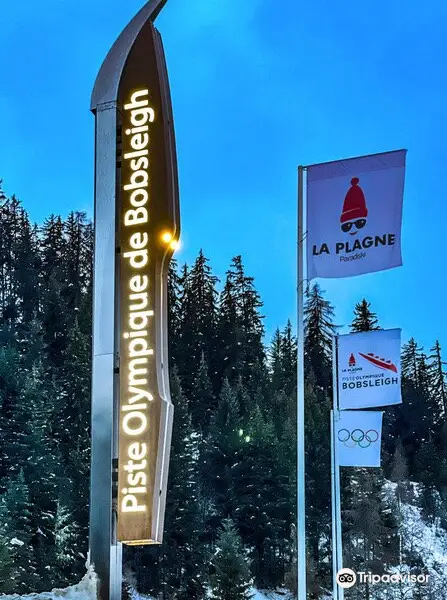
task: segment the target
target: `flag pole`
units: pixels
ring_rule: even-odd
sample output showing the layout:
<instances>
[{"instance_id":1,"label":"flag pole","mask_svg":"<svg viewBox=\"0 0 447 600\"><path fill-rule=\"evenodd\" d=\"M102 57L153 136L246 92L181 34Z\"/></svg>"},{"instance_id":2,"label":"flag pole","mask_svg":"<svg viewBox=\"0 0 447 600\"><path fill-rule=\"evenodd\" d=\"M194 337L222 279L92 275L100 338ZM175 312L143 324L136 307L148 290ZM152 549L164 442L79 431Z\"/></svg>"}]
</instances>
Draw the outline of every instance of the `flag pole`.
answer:
<instances>
[{"instance_id":1,"label":"flag pole","mask_svg":"<svg viewBox=\"0 0 447 600\"><path fill-rule=\"evenodd\" d=\"M332 504L332 530L333 552L333 596L334 600L344 600L344 589L339 586L336 581L336 575L339 570L343 568L342 545L341 508L341 493L340 478L339 451L336 438L337 424L339 416L338 379L337 373L338 369L338 336L334 335L332 341L332 377L333 399L333 405L331 427L332 425L331 448L331 455L333 459L332 471L333 477L333 484L332 489L333 493Z\"/></svg>"},{"instance_id":2,"label":"flag pole","mask_svg":"<svg viewBox=\"0 0 447 600\"><path fill-rule=\"evenodd\" d=\"M334 410L331 410L330 417L330 438L331 448L330 446L331 454L331 521L332 543L332 570L333 600L338 600L338 586L336 581L337 567L337 547L336 524L336 512L335 499L336 495L335 488L335 457L334 453L335 441L334 434L335 436Z\"/></svg>"},{"instance_id":3,"label":"flag pole","mask_svg":"<svg viewBox=\"0 0 447 600\"><path fill-rule=\"evenodd\" d=\"M304 273L304 166L298 166L298 222L297 227L298 231L297 266L297 600L306 600L307 593L306 576L306 546L305 513L305 435L304 418L305 414L304 403L304 284L305 280Z\"/></svg>"}]
</instances>

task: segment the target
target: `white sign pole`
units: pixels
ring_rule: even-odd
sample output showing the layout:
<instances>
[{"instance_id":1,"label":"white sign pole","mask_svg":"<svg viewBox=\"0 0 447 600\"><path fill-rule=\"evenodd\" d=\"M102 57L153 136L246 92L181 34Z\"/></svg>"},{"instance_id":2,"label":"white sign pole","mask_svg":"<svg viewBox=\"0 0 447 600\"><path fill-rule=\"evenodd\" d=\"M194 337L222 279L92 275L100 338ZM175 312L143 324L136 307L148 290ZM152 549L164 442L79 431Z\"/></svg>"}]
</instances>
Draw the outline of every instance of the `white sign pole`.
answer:
<instances>
[{"instance_id":1,"label":"white sign pole","mask_svg":"<svg viewBox=\"0 0 447 600\"><path fill-rule=\"evenodd\" d=\"M331 409L330 422L331 444L331 517L332 529L331 527L332 535L332 565L333 587L333 600L338 600L338 586L336 581L337 567L337 554L336 550L337 548L336 527L335 522L336 524L335 487L335 459L334 452L335 442L334 433L335 429L334 418L334 411Z\"/></svg>"},{"instance_id":2,"label":"white sign pole","mask_svg":"<svg viewBox=\"0 0 447 600\"><path fill-rule=\"evenodd\" d=\"M331 412L331 457L333 461L331 472L332 478L332 533L333 555L333 596L334 600L344 600L344 590L336 583L336 575L339 570L343 568L342 543L341 508L341 493L340 478L339 455L337 440L337 432L339 412L338 397L338 380L337 373L338 337L333 335L332 346L332 376L333 398L333 409Z\"/></svg>"},{"instance_id":3,"label":"white sign pole","mask_svg":"<svg viewBox=\"0 0 447 600\"><path fill-rule=\"evenodd\" d=\"M306 600L307 593L306 576L306 542L305 519L305 434L304 419L305 415L304 402L304 284L305 280L304 275L304 184L303 177L304 167L299 166L298 171L298 225L297 240L298 244L297 253L297 375L297 600Z\"/></svg>"}]
</instances>

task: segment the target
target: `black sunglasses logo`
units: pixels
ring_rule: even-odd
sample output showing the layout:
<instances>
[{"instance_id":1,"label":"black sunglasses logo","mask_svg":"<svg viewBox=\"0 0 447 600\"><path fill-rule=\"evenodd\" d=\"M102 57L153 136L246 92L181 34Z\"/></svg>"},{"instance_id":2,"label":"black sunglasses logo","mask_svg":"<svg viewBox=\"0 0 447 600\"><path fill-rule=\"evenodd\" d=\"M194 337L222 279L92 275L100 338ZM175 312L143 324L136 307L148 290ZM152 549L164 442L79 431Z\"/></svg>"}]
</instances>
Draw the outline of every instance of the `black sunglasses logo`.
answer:
<instances>
[{"instance_id":1,"label":"black sunglasses logo","mask_svg":"<svg viewBox=\"0 0 447 600\"><path fill-rule=\"evenodd\" d=\"M357 219L359 220L348 222L346 222L341 225L341 228L343 232L349 232L351 229L353 225L355 225L357 229L362 229L365 225L366 223L366 219Z\"/></svg>"}]
</instances>

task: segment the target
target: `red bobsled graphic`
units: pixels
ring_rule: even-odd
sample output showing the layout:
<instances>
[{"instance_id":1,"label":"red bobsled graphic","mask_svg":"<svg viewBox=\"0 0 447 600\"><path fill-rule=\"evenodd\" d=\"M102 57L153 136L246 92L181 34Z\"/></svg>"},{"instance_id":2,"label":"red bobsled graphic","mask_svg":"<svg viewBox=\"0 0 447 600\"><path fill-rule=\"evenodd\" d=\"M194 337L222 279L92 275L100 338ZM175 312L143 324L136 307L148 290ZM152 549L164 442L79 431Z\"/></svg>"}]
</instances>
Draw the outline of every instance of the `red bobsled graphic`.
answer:
<instances>
[{"instance_id":1,"label":"red bobsled graphic","mask_svg":"<svg viewBox=\"0 0 447 600\"><path fill-rule=\"evenodd\" d=\"M389 360L385 360L385 359L371 353L365 354L359 352L360 356L361 356L368 361L378 367L384 369L392 371L397 373L397 367Z\"/></svg>"}]
</instances>

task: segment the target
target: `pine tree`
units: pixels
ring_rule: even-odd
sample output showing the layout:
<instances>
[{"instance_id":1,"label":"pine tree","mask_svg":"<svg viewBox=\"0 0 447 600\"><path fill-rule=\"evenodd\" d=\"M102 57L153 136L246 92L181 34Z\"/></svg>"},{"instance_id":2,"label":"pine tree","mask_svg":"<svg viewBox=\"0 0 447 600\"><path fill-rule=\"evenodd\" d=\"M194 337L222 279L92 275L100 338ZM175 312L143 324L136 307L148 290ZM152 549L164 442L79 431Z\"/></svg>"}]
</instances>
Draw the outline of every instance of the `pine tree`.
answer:
<instances>
[{"instance_id":1,"label":"pine tree","mask_svg":"<svg viewBox=\"0 0 447 600\"><path fill-rule=\"evenodd\" d=\"M168 325L169 347L169 358L171 368L178 366L181 359L180 353L181 343L181 323L182 317L181 313L182 305L181 301L182 295L182 280L177 271L177 261L171 258L168 275L168 283L167 287L168 301Z\"/></svg>"},{"instance_id":2,"label":"pine tree","mask_svg":"<svg viewBox=\"0 0 447 600\"><path fill-rule=\"evenodd\" d=\"M16 328L20 315L19 311L18 284L16 275L17 267L17 253L21 232L21 219L23 215L23 210L20 202L14 195L9 199L5 199L0 208L0 277L1 313L2 337L6 340L15 340L16 336Z\"/></svg>"},{"instance_id":3,"label":"pine tree","mask_svg":"<svg viewBox=\"0 0 447 600\"><path fill-rule=\"evenodd\" d=\"M247 428L239 431L241 443L238 454L238 458L233 466L234 489L238 504L233 517L246 547L251 548L252 571L257 587L271 589L283 584L285 559L290 550L288 543L295 501L295 489L290 485L287 461L282 460L278 452L279 441L276 437L273 425L265 421L259 408L254 406Z\"/></svg>"},{"instance_id":4,"label":"pine tree","mask_svg":"<svg viewBox=\"0 0 447 600\"><path fill-rule=\"evenodd\" d=\"M279 391L282 389L283 381L282 352L282 340L280 330L281 329L277 328L270 344L268 354L270 373L270 377L273 391Z\"/></svg>"},{"instance_id":5,"label":"pine tree","mask_svg":"<svg viewBox=\"0 0 447 600\"><path fill-rule=\"evenodd\" d=\"M265 366L265 351L263 344L264 327L262 322L263 316L259 313L262 303L254 286L254 279L246 275L241 256L237 256L232 259L231 267L227 272L224 289L220 297L219 308L218 331L219 342L217 368L218 382L226 378L231 382L237 381L240 375L250 394L254 392L256 386L255 371L259 371L259 365Z\"/></svg>"},{"instance_id":6,"label":"pine tree","mask_svg":"<svg viewBox=\"0 0 447 600\"><path fill-rule=\"evenodd\" d=\"M396 525L384 504L381 493L384 481L380 474L376 470L364 468L366 469L356 469L355 474L350 477L351 494L352 502L343 510L343 521L346 525L344 535L345 541L346 563L351 565L354 570L376 572L395 558L398 551L398 542ZM357 586L363 598L372 598L369 583Z\"/></svg>"},{"instance_id":7,"label":"pine tree","mask_svg":"<svg viewBox=\"0 0 447 600\"><path fill-rule=\"evenodd\" d=\"M212 567L213 571L211 576L212 588L212 594L211 598L215 600L248 600L253 597L250 593L250 572L240 538L231 519L225 519L223 523L223 528L218 537L216 553L212 561Z\"/></svg>"},{"instance_id":8,"label":"pine tree","mask_svg":"<svg viewBox=\"0 0 447 600\"><path fill-rule=\"evenodd\" d=\"M429 357L430 362L428 366L428 370L431 381L430 382L430 392L435 398L440 410L443 416L447 415L447 385L446 378L447 374L444 368L446 362L442 360L440 341L436 341L434 346L431 350L432 353Z\"/></svg>"},{"instance_id":9,"label":"pine tree","mask_svg":"<svg viewBox=\"0 0 447 600\"><path fill-rule=\"evenodd\" d=\"M80 330L87 338L90 342L91 337L92 321L93 289L93 256L94 234L92 222L83 222L81 231L82 237L82 242L80 261L80 269L81 295L79 303L79 310L75 311ZM89 345L89 358L90 356L90 343Z\"/></svg>"},{"instance_id":10,"label":"pine tree","mask_svg":"<svg viewBox=\"0 0 447 600\"><path fill-rule=\"evenodd\" d=\"M437 400L430 390L430 376L426 357L421 349L412 338L402 349L402 389L403 403L394 408L396 416L391 434L395 439L400 435L408 462L410 476L428 483L432 481L442 458L440 438L443 423L442 410Z\"/></svg>"},{"instance_id":11,"label":"pine tree","mask_svg":"<svg viewBox=\"0 0 447 600\"><path fill-rule=\"evenodd\" d=\"M369 304L365 298L361 302L356 304L354 312L355 317L351 325L352 332L363 332L377 330L381 328L378 325L378 320L376 314L370 310L370 302Z\"/></svg>"},{"instance_id":12,"label":"pine tree","mask_svg":"<svg viewBox=\"0 0 447 600\"><path fill-rule=\"evenodd\" d=\"M31 521L33 528L32 542L35 556L37 573L43 584L53 584L52 575L48 568L54 561L54 527L56 511L56 504L60 458L52 438L51 425L51 405L52 389L51 382L44 380L42 363L37 359L30 373L26 379L19 400L20 404L28 410L29 418L32 425L26 433L25 444L28 454L27 460L23 464L23 469L28 485L31 507Z\"/></svg>"},{"instance_id":13,"label":"pine tree","mask_svg":"<svg viewBox=\"0 0 447 600\"><path fill-rule=\"evenodd\" d=\"M28 410L19 401L20 391L24 383L19 352L10 344L7 348L0 348L0 490L4 491L8 480L13 474L17 474L26 458L26 451L24 438L30 426Z\"/></svg>"},{"instance_id":14,"label":"pine tree","mask_svg":"<svg viewBox=\"0 0 447 600\"><path fill-rule=\"evenodd\" d=\"M422 355L422 349L412 337L408 343L403 346L401 360L402 370L402 374L406 379L412 381L415 385L418 381L418 376L419 372L418 367L419 361Z\"/></svg>"},{"instance_id":15,"label":"pine tree","mask_svg":"<svg viewBox=\"0 0 447 600\"><path fill-rule=\"evenodd\" d=\"M297 363L297 341L292 332L292 325L289 319L281 335L281 346L282 380L282 390L284 390L287 395L293 394L296 389Z\"/></svg>"},{"instance_id":16,"label":"pine tree","mask_svg":"<svg viewBox=\"0 0 447 600\"><path fill-rule=\"evenodd\" d=\"M227 276L223 290L220 295L219 304L218 327L217 325L219 344L218 357L219 361L216 367L216 371L213 378L215 391L219 392L225 378L232 382L242 368L240 356L240 347L243 342L243 334L238 318L234 287L232 280Z\"/></svg>"},{"instance_id":17,"label":"pine tree","mask_svg":"<svg viewBox=\"0 0 447 600\"><path fill-rule=\"evenodd\" d=\"M166 521L168 542L161 566L165 574L170 573L164 582L165 590L175 590L177 600L188 600L193 597L199 600L205 596L206 577L203 571L206 553L201 542L201 532L203 528L198 502L198 486L197 439L193 431L185 397L182 391L178 377L174 374L172 390L176 413L173 430L172 455L170 467Z\"/></svg>"},{"instance_id":18,"label":"pine tree","mask_svg":"<svg viewBox=\"0 0 447 600\"><path fill-rule=\"evenodd\" d=\"M6 541L0 533L0 594L9 594L14 592L15 585L13 565L10 550ZM0 510L0 515L1 514L1 507Z\"/></svg>"},{"instance_id":19,"label":"pine tree","mask_svg":"<svg viewBox=\"0 0 447 600\"><path fill-rule=\"evenodd\" d=\"M333 321L334 315L334 310L330 302L324 298L323 293L318 284L314 284L309 293L305 305L304 313L305 325L305 344L304 348L305 358L305 378L313 378L318 390L327 391L331 389L331 372L330 368L332 348L332 337L336 334L337 328Z\"/></svg>"},{"instance_id":20,"label":"pine tree","mask_svg":"<svg viewBox=\"0 0 447 600\"><path fill-rule=\"evenodd\" d=\"M8 200L0 190L0 487L7 554L15 578L24 582L13 591L34 591L51 588L57 579L55 549L55 538L57 531L57 498L64 496L64 506L70 505L70 512L76 509L77 500L85 531L73 544L72 550L78 562L86 562L80 555L85 548L88 517L89 435L89 380L91 319L93 228L82 213L72 213L64 224L60 217L51 216L41 229L31 223L29 217L15 196ZM21 537L14 529L16 505L21 503L20 494L26 498L27 531ZM59 434L65 421L77 410L84 400L84 404L77 413L80 417L78 425L71 423L70 435L63 440ZM27 570L28 578L19 575L28 552L31 568ZM67 581L73 584L81 572L72 566ZM78 332L73 336L75 320L79 323ZM69 387L73 398L68 398L64 393ZM30 543L21 543L27 535ZM19 540L10 545L9 539ZM65 459L61 462L60 449Z\"/></svg>"},{"instance_id":21,"label":"pine tree","mask_svg":"<svg viewBox=\"0 0 447 600\"><path fill-rule=\"evenodd\" d=\"M38 243L37 228L32 226L29 220L27 213L22 209L19 215L19 225L20 229L16 240L14 274L17 302L17 313L19 317L18 329L26 328L27 324L37 318L39 309L39 291L38 278L40 267L40 256L38 252Z\"/></svg>"},{"instance_id":22,"label":"pine tree","mask_svg":"<svg viewBox=\"0 0 447 600\"><path fill-rule=\"evenodd\" d=\"M292 327L290 319L283 331L277 329L271 344L269 353L272 387L274 391L284 391L287 396L295 392L296 386L297 360L297 342L296 338L292 333Z\"/></svg>"},{"instance_id":23,"label":"pine tree","mask_svg":"<svg viewBox=\"0 0 447 600\"><path fill-rule=\"evenodd\" d=\"M193 382L190 403L190 409L193 427L199 432L202 437L206 437L208 433L210 421L217 408L210 378L208 372L208 365L204 353L202 353L199 369L196 377Z\"/></svg>"},{"instance_id":24,"label":"pine tree","mask_svg":"<svg viewBox=\"0 0 447 600\"><path fill-rule=\"evenodd\" d=\"M44 223L41 229L41 242L40 249L42 257L42 279L46 284L53 275L60 281L62 281L64 268L63 261L66 243L64 236L64 226L61 217L52 214Z\"/></svg>"},{"instance_id":25,"label":"pine tree","mask_svg":"<svg viewBox=\"0 0 447 600\"><path fill-rule=\"evenodd\" d=\"M320 395L319 400L314 387L309 381L305 387L305 412L306 416L305 427L306 455L306 518L308 525L308 550L310 558L317 569L316 576L323 586L329 583L328 561L330 549L329 545L330 535L330 448L330 402L328 396Z\"/></svg>"},{"instance_id":26,"label":"pine tree","mask_svg":"<svg viewBox=\"0 0 447 600\"><path fill-rule=\"evenodd\" d=\"M40 277L42 290L41 309L45 349L48 360L51 367L60 368L63 363L67 345L67 334L69 327L68 321L70 317L67 313L63 295L66 290L66 278L64 261L66 246L66 241L64 237L64 226L61 218L52 215L45 221L41 234L41 244L42 266Z\"/></svg>"},{"instance_id":27,"label":"pine tree","mask_svg":"<svg viewBox=\"0 0 447 600\"><path fill-rule=\"evenodd\" d=\"M242 441L240 436L241 424L240 411L236 392L231 387L228 380L224 380L219 400L218 408L211 421L210 430L206 445L205 459L202 472L202 477L213 497L217 513L222 519L233 515L237 507L237 502L234 489L235 481L234 469L240 457L239 451ZM212 523L217 526L218 521Z\"/></svg>"},{"instance_id":28,"label":"pine tree","mask_svg":"<svg viewBox=\"0 0 447 600\"><path fill-rule=\"evenodd\" d=\"M65 586L71 582L71 575L76 569L79 558L76 554L79 546L79 528L72 513L68 509L60 500L57 505L54 530L55 552L55 567L57 571L55 578L57 587L61 587Z\"/></svg>"},{"instance_id":29,"label":"pine tree","mask_svg":"<svg viewBox=\"0 0 447 600\"><path fill-rule=\"evenodd\" d=\"M89 339L81 332L77 317L68 334L68 343L64 364L58 373L55 383L52 422L53 435L59 449L62 461L62 472L72 474L73 479L63 485L70 485L72 492L71 497L67 499L67 508L73 515L80 528L83 539L87 540L88 520L89 489L84 482L89 479L90 461L90 362ZM78 550L84 554L87 550L85 540Z\"/></svg>"},{"instance_id":30,"label":"pine tree","mask_svg":"<svg viewBox=\"0 0 447 600\"><path fill-rule=\"evenodd\" d=\"M23 470L21 470L16 478L10 479L5 493L1 499L0 510L0 530L2 538L6 541L12 566L10 576L15 587L15 592L26 593L39 589L40 579L37 573L36 562L32 542L33 533L32 528L32 506Z\"/></svg>"},{"instance_id":31,"label":"pine tree","mask_svg":"<svg viewBox=\"0 0 447 600\"><path fill-rule=\"evenodd\" d=\"M61 290L61 294L70 321L75 319L76 315L80 308L81 301L84 284L85 273L87 266L83 263L84 247L84 238L83 231L85 224L86 217L85 213L75 212L71 212L68 217L63 226L66 243L63 248L63 259L62 263L64 268L63 279L63 285Z\"/></svg>"},{"instance_id":32,"label":"pine tree","mask_svg":"<svg viewBox=\"0 0 447 600\"><path fill-rule=\"evenodd\" d=\"M207 357L214 356L217 320L217 292L215 288L217 279L212 273L208 260L201 250L192 268L189 272L184 286L182 302L181 335L182 342L181 346L182 354L181 362L179 371L186 394L189 395L200 367L201 359L203 354Z\"/></svg>"}]
</instances>

